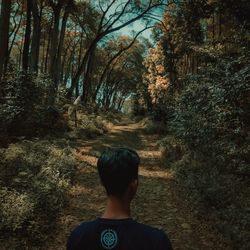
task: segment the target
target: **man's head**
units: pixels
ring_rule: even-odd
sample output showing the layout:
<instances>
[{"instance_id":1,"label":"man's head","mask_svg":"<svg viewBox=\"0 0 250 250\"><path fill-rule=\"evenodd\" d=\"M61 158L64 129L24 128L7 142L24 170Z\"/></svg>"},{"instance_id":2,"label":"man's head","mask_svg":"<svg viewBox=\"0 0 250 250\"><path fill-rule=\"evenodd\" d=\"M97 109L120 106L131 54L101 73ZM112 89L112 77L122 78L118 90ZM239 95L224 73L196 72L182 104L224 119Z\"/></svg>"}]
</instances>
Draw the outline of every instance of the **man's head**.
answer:
<instances>
[{"instance_id":1,"label":"man's head","mask_svg":"<svg viewBox=\"0 0 250 250\"><path fill-rule=\"evenodd\" d=\"M138 155L135 151L128 148L111 148L104 151L98 160L97 165L99 174L101 181L107 192L108 196L122 197L128 190L131 184L138 180L138 168L140 161L140 159Z\"/></svg>"}]
</instances>

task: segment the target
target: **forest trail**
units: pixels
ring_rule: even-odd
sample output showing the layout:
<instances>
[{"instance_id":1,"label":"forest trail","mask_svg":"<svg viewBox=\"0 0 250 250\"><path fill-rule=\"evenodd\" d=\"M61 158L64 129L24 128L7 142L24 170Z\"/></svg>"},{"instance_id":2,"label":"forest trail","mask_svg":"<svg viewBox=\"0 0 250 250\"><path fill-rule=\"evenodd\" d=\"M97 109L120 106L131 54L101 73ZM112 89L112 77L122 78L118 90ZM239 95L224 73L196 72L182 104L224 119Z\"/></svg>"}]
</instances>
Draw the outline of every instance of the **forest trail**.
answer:
<instances>
[{"instance_id":1,"label":"forest trail","mask_svg":"<svg viewBox=\"0 0 250 250\"><path fill-rule=\"evenodd\" d=\"M128 120L124 120L118 125L114 126L109 133L95 139L96 140L83 141L77 151L77 156L81 162L79 166L76 181L70 191L70 200L68 208L59 216L58 227L51 240L52 243L45 249L65 249L67 238L70 232L75 226L83 221L92 220L101 215L105 206L105 193L99 182L96 166L97 158L106 147L113 146L127 146L135 149L139 154L141 158L141 162L139 174L139 188L137 196L133 204L132 216L140 222L148 224L164 230L168 235L175 250L204 250L231 249L225 241L222 235L212 227L213 223L207 218L198 219L192 210L192 207L185 197L181 189L176 182L167 167L163 166L156 143L159 137L155 135L146 135L141 124L132 122Z\"/></svg>"}]
</instances>

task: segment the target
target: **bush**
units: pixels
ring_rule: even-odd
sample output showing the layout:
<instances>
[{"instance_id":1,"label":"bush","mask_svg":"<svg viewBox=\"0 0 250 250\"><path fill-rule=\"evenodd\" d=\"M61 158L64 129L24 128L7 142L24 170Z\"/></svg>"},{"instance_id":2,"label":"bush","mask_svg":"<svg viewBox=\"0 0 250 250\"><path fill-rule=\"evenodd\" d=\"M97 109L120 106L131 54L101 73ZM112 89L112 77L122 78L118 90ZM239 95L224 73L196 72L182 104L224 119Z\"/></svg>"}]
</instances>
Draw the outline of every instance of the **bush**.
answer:
<instances>
[{"instance_id":1,"label":"bush","mask_svg":"<svg viewBox=\"0 0 250 250\"><path fill-rule=\"evenodd\" d=\"M163 135L167 133L167 129L166 125L162 122L160 122L154 121L149 118L147 118L143 119L140 123L144 128L146 133L149 134L161 134Z\"/></svg>"},{"instance_id":2,"label":"bush","mask_svg":"<svg viewBox=\"0 0 250 250\"><path fill-rule=\"evenodd\" d=\"M249 65L250 59L250 55L248 51L243 51L236 55L221 54L221 58L213 58L213 63L209 63L206 67L199 69L199 74L193 75L188 75L183 81L183 87L175 97L174 108L174 115L166 118L170 133L178 140L182 141L188 146L189 150L181 159L177 158L172 162L171 167L175 176L183 186L197 208L203 207L197 211L213 212L217 217L219 221L218 226L224 233L229 238L234 242L235 247L250 245L245 236L245 232L249 231L249 219L247 223L249 203L249 190L244 189L248 184L250 174L249 153L249 113L248 109L250 70ZM175 155L176 148L172 146L167 148Z\"/></svg>"},{"instance_id":3,"label":"bush","mask_svg":"<svg viewBox=\"0 0 250 250\"><path fill-rule=\"evenodd\" d=\"M73 129L73 131L69 132L68 135L71 138L76 138L80 139L89 138L96 138L96 137L108 132L112 125L105 117L97 116L88 114L88 115L82 113L78 113L78 127ZM74 124L71 124L72 128L73 128Z\"/></svg>"},{"instance_id":4,"label":"bush","mask_svg":"<svg viewBox=\"0 0 250 250\"><path fill-rule=\"evenodd\" d=\"M31 242L35 244L40 243L45 240L46 236L52 227L59 212L67 203L68 199L67 194L67 190L75 175L77 162L72 156L71 150L67 147L67 143L63 143L51 142L46 140L36 141L28 141L26 140L21 143L11 144L5 149L1 149L0 154L0 198L1 202L0 207L0 213L1 217L0 224L0 232L3 237L12 242L16 238Z\"/></svg>"},{"instance_id":5,"label":"bush","mask_svg":"<svg viewBox=\"0 0 250 250\"><path fill-rule=\"evenodd\" d=\"M246 59L245 54L243 57L233 60L227 57L220 59L216 67L207 68L198 75L194 76L189 76L186 80L185 86L181 93L178 97L176 103L176 110L174 119L168 121L170 128L175 135L185 141L192 150L198 151L210 157L224 166L229 170L239 174L242 170L244 174L250 175L250 168L246 166L249 164L247 157L247 150L249 143L245 140L249 140L248 130L249 126L249 115L247 101L247 93L249 90L249 80L250 68L241 61ZM231 69L238 69L236 71Z\"/></svg>"},{"instance_id":6,"label":"bush","mask_svg":"<svg viewBox=\"0 0 250 250\"><path fill-rule=\"evenodd\" d=\"M27 193L22 193L18 192L15 190L9 190L5 187L2 187L0 191L0 201L1 199L0 208L1 220L0 227L0 231L7 230L14 232L22 229L25 222L29 221L29 220L33 219L35 207L36 205L33 200L31 196Z\"/></svg>"},{"instance_id":7,"label":"bush","mask_svg":"<svg viewBox=\"0 0 250 250\"><path fill-rule=\"evenodd\" d=\"M211 163L208 159L198 155L194 155L190 151L181 158L182 159L177 160L171 164L171 168L175 176L182 186L184 186L187 193L196 205L201 205L206 212L207 207L214 208L218 209L226 206L228 201L226 197L222 181L222 179L216 166Z\"/></svg>"},{"instance_id":8,"label":"bush","mask_svg":"<svg viewBox=\"0 0 250 250\"><path fill-rule=\"evenodd\" d=\"M64 130L67 126L65 125L58 126L58 121L63 119L59 111L54 107L55 91L52 83L47 76L41 75L37 77L22 72L18 72L15 74L7 75L5 79L1 83L3 87L3 94L0 101L1 108L0 109L0 137L15 136L32 136L46 132L49 130L58 129Z\"/></svg>"},{"instance_id":9,"label":"bush","mask_svg":"<svg viewBox=\"0 0 250 250\"><path fill-rule=\"evenodd\" d=\"M187 151L187 146L180 140L179 140L172 136L168 136L158 141L159 152L160 150L161 154L161 158L167 163L165 164L171 163L171 162L180 160Z\"/></svg>"}]
</instances>

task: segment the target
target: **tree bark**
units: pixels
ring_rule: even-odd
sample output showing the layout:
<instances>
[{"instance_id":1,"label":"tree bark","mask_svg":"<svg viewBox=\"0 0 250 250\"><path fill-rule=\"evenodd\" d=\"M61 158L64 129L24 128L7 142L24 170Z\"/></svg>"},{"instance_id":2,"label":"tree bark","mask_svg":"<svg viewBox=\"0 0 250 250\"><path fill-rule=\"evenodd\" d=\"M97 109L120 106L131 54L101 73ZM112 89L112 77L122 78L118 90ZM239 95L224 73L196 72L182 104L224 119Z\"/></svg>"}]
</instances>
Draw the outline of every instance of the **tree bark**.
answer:
<instances>
[{"instance_id":1,"label":"tree bark","mask_svg":"<svg viewBox=\"0 0 250 250\"><path fill-rule=\"evenodd\" d=\"M52 78L54 79L54 71L55 67L56 59L58 44L59 29L60 19L61 7L57 7L57 6L53 8L54 18L54 20L52 32L51 36L52 36L51 40L49 56L49 72Z\"/></svg>"},{"instance_id":2,"label":"tree bark","mask_svg":"<svg viewBox=\"0 0 250 250\"><path fill-rule=\"evenodd\" d=\"M39 14L39 12L37 0L33 0L31 1L31 5L33 20L33 31L31 48L30 59L30 71L33 72L38 72L39 53L40 49L41 28L41 15L42 13Z\"/></svg>"},{"instance_id":3,"label":"tree bark","mask_svg":"<svg viewBox=\"0 0 250 250\"><path fill-rule=\"evenodd\" d=\"M64 42L66 27L67 22L69 14L69 8L66 7L66 9L63 17L61 29L60 36L60 38L57 53L55 61L55 65L54 75L53 77L55 82L55 86L58 87L60 79L62 67L61 66L61 59L63 46Z\"/></svg>"},{"instance_id":4,"label":"tree bark","mask_svg":"<svg viewBox=\"0 0 250 250\"><path fill-rule=\"evenodd\" d=\"M93 61L94 62L96 47L94 47L90 54L88 59L86 71L83 78L83 90L82 99L83 103L87 104L91 99L91 94L92 80L92 76L94 65Z\"/></svg>"},{"instance_id":5,"label":"tree bark","mask_svg":"<svg viewBox=\"0 0 250 250\"><path fill-rule=\"evenodd\" d=\"M11 5L11 0L7 0L9 1L2 1L1 7L0 26L0 81L3 74L5 61L6 61L6 56L8 49L9 30L10 19Z\"/></svg>"},{"instance_id":6,"label":"tree bark","mask_svg":"<svg viewBox=\"0 0 250 250\"><path fill-rule=\"evenodd\" d=\"M26 25L25 34L23 50L23 56L22 60L23 68L24 71L28 71L29 65L29 50L30 44L31 26L31 0L27 0L27 12Z\"/></svg>"},{"instance_id":7,"label":"tree bark","mask_svg":"<svg viewBox=\"0 0 250 250\"><path fill-rule=\"evenodd\" d=\"M45 60L44 71L45 72L47 73L48 71L48 66L49 54L51 42L51 36L53 21L53 20L52 18L49 30L48 37L47 47Z\"/></svg>"}]
</instances>

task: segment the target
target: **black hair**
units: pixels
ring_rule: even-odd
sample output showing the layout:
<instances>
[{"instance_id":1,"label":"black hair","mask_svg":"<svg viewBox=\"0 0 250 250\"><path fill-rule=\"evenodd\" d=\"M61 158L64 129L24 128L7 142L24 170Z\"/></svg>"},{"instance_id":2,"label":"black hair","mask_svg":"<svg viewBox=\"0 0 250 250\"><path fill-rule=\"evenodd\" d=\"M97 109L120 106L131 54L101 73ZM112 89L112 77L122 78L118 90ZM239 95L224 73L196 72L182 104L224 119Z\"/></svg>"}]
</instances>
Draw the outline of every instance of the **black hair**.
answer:
<instances>
[{"instance_id":1,"label":"black hair","mask_svg":"<svg viewBox=\"0 0 250 250\"><path fill-rule=\"evenodd\" d=\"M112 195L120 197L124 194L132 180L138 180L138 170L140 159L138 155L134 150L127 148L110 148L105 150L99 158L97 164L99 175L102 183L105 188L108 195Z\"/></svg>"}]
</instances>

